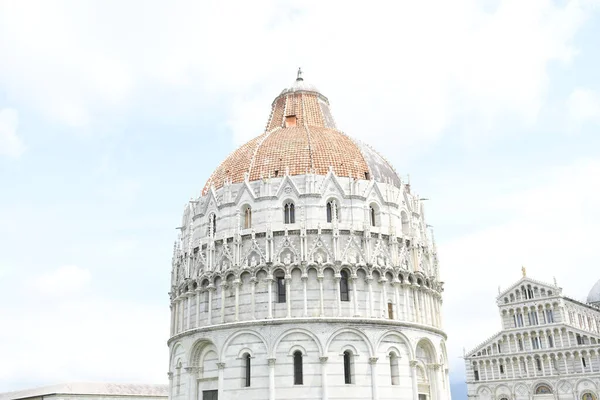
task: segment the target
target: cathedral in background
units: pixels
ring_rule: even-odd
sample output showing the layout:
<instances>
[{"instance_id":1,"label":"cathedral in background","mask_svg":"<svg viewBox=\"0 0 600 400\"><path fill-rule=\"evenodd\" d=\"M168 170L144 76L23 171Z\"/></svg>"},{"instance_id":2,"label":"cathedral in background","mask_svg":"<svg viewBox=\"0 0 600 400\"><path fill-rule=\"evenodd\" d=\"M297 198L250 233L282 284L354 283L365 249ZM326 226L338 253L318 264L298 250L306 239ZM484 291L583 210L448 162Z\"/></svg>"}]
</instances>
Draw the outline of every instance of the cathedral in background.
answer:
<instances>
[{"instance_id":1,"label":"cathedral in background","mask_svg":"<svg viewBox=\"0 0 600 400\"><path fill-rule=\"evenodd\" d=\"M564 295L556 283L549 284L529 278L523 268L523 278L498 295L497 302L501 318L502 330L465 355L468 397L480 400L528 400L532 399L573 400L597 400L600 392L600 280L594 285L585 304Z\"/></svg>"},{"instance_id":2,"label":"cathedral in background","mask_svg":"<svg viewBox=\"0 0 600 400\"><path fill-rule=\"evenodd\" d=\"M179 233L173 252L170 299L171 317L169 375L171 400L379 399L450 400L446 338L442 323L442 285L434 241L425 222L423 201L381 155L365 144L352 139L337 129L327 98L303 79L300 70L294 84L275 97L264 133L237 149L216 168L203 188L202 194L185 205Z\"/></svg>"}]
</instances>

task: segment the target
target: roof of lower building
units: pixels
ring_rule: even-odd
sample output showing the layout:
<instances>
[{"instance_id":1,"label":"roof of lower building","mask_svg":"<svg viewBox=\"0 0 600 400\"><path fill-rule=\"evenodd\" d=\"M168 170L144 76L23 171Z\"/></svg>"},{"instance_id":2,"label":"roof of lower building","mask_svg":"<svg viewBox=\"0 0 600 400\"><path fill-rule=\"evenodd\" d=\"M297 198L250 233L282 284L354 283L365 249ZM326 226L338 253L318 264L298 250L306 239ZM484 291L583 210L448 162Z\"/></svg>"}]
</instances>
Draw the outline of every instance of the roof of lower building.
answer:
<instances>
[{"instance_id":1,"label":"roof of lower building","mask_svg":"<svg viewBox=\"0 0 600 400\"><path fill-rule=\"evenodd\" d=\"M0 393L0 400L7 400L24 399L34 397L46 396L56 394L98 395L158 397L168 397L168 384L133 384L111 383L87 382L74 382L54 385L12 392Z\"/></svg>"},{"instance_id":2,"label":"roof of lower building","mask_svg":"<svg viewBox=\"0 0 600 400\"><path fill-rule=\"evenodd\" d=\"M587 299L587 303L598 305L600 306L600 281L599 279L597 283L593 286L588 295Z\"/></svg>"}]
</instances>

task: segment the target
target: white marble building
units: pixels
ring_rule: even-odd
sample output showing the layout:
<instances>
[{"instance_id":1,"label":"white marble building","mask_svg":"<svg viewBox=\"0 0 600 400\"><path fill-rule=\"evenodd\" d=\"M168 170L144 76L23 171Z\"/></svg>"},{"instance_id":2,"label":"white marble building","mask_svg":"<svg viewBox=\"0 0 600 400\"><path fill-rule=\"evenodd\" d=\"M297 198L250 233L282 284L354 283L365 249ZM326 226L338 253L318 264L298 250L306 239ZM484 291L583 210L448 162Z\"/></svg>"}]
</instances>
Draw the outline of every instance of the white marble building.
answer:
<instances>
[{"instance_id":1,"label":"white marble building","mask_svg":"<svg viewBox=\"0 0 600 400\"><path fill-rule=\"evenodd\" d=\"M494 335L465 355L468 394L470 398L485 400L565 399L597 400L600 392L600 280L589 293L586 304L563 295L562 290L556 283L548 284L527 277L523 269L523 278L498 295L497 302L501 318L502 330Z\"/></svg>"},{"instance_id":2,"label":"white marble building","mask_svg":"<svg viewBox=\"0 0 600 400\"><path fill-rule=\"evenodd\" d=\"M435 246L428 236L422 201L379 154L336 129L327 99L299 75L297 81L275 99L265 132L231 154L214 172L199 198L193 198L185 206L178 239L175 245L172 264L170 362L170 400L257 399L383 399L444 400L450 398L445 340L441 316L442 292Z\"/></svg>"}]
</instances>

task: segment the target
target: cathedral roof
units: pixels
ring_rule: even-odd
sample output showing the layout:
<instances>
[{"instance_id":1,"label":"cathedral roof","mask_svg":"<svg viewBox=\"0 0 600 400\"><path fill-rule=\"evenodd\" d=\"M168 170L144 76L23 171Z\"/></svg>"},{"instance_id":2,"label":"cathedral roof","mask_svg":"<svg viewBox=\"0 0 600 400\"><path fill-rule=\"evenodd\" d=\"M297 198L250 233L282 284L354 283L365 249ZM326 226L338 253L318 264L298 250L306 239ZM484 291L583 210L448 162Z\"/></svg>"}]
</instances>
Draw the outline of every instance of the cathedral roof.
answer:
<instances>
[{"instance_id":1,"label":"cathedral roof","mask_svg":"<svg viewBox=\"0 0 600 400\"><path fill-rule=\"evenodd\" d=\"M168 385L154 384L133 384L111 383L87 382L75 382L55 385L13 392L0 393L0 400L8 400L47 396L55 394L60 395L70 394L71 395L92 395L115 396L133 396L156 397L168 397Z\"/></svg>"},{"instance_id":2,"label":"cathedral roof","mask_svg":"<svg viewBox=\"0 0 600 400\"><path fill-rule=\"evenodd\" d=\"M373 179L380 182L389 182L400 188L400 178L390 164L380 155L369 146L350 137L338 130L330 110L329 100L319 92L315 86L304 81L300 69L297 78L291 87L283 90L274 100L266 128L264 133L243 145L230 154L213 173L204 186L203 195L207 193L212 184L216 188L222 187L226 180L235 183L243 182L247 173L250 181L271 177L283 176L286 172L290 175L300 175L312 172L325 176L331 167L338 176L349 176L360 179Z\"/></svg>"},{"instance_id":3,"label":"cathedral roof","mask_svg":"<svg viewBox=\"0 0 600 400\"><path fill-rule=\"evenodd\" d=\"M587 299L587 303L600 305L600 279L592 288L588 295Z\"/></svg>"}]
</instances>

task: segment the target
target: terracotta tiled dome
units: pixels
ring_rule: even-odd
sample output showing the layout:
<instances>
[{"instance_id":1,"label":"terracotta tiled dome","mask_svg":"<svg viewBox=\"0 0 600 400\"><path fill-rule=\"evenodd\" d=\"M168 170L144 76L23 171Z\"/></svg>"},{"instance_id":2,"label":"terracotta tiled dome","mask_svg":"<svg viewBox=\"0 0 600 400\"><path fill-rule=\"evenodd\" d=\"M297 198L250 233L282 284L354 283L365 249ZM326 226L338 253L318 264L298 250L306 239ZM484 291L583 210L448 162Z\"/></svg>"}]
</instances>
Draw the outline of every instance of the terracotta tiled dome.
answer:
<instances>
[{"instance_id":1,"label":"terracotta tiled dome","mask_svg":"<svg viewBox=\"0 0 600 400\"><path fill-rule=\"evenodd\" d=\"M267 177L283 176L289 168L289 175L300 175L312 171L317 174L325 175L331 166L338 176L350 176L360 179L373 179L383 182L390 182L399 187L400 179L389 163L370 147L348 136L337 129L330 111L329 101L314 86L304 82L300 70L293 86L285 90L273 101L271 113L264 133L246 143L229 155L213 173L204 186L203 195L207 192L212 184L216 188L222 187L226 179L233 183L242 182L247 172L251 181Z\"/></svg>"}]
</instances>

